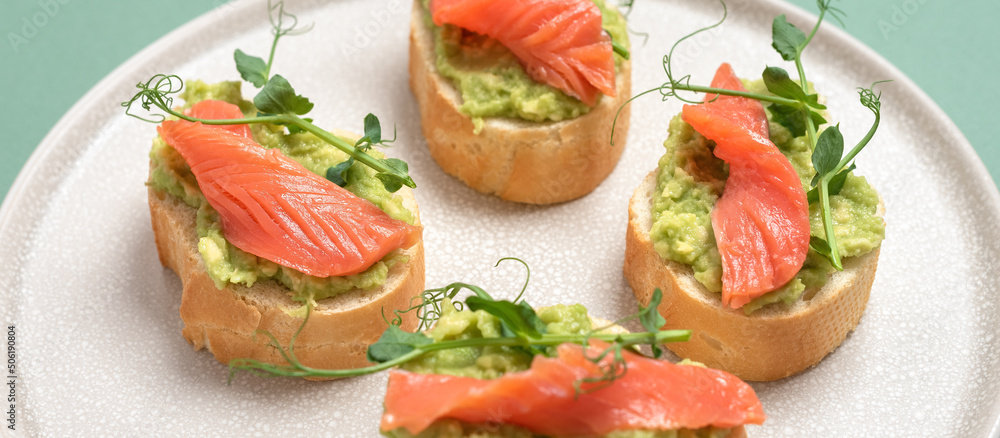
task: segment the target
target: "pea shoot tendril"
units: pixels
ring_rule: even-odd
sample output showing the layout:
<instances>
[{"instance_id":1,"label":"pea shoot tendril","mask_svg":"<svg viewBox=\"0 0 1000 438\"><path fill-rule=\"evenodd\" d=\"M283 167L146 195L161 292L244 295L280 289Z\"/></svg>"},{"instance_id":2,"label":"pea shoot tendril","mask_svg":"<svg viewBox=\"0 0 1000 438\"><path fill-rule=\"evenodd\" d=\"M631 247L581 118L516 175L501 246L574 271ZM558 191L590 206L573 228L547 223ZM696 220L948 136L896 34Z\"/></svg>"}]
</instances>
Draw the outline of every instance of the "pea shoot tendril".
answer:
<instances>
[{"instance_id":1,"label":"pea shoot tendril","mask_svg":"<svg viewBox=\"0 0 1000 438\"><path fill-rule=\"evenodd\" d=\"M127 115L152 123L160 123L171 117L207 125L268 124L286 126L290 134L308 132L349 155L346 168L343 164L329 168L326 177L341 186L346 184L342 177L347 168L356 161L376 170L376 176L389 192L396 192L403 186L415 188L416 184L409 175L407 162L393 158L377 158L367 153L371 145L384 145L390 141L382 142L379 120L372 114L367 114L364 123L366 135L354 145L313 124L313 120L304 116L312 110L314 105L309 99L296 93L286 78L278 74L270 75L278 42L283 37L303 34L311 29L311 25L303 28L298 28L298 19L285 11L283 1L272 5L269 1L268 10L274 38L267 61L247 54L237 49L234 54L236 67L242 78L256 87L261 89L253 100L258 112L257 116L237 119L214 120L191 117L174 108L173 97L183 90L184 82L178 75L157 74L148 80L137 84L138 92L122 104ZM148 114L137 113L138 108Z\"/></svg>"},{"instance_id":2,"label":"pea shoot tendril","mask_svg":"<svg viewBox=\"0 0 1000 438\"><path fill-rule=\"evenodd\" d=\"M286 348L269 332L260 332L270 340L269 345L277 350L288 365L277 365L250 359L236 359L230 362L230 381L238 371L247 371L260 376L277 377L341 378L371 374L404 364L431 352L459 348L495 346L515 347L531 355L548 355L555 350L549 348L565 343L573 343L585 346L585 358L601 368L601 376L579 380L576 386L579 393L594 391L611 383L625 374L627 367L623 353L625 349L633 350L642 345L648 345L657 359L662 354L661 343L687 341L691 335L689 330L659 330L665 323L657 308L663 296L657 288L648 306L639 305L639 312L611 324L619 324L638 318L647 331L634 333L605 333L606 327L599 327L581 335L550 334L545 331L545 325L531 306L522 299L530 274L515 301L496 300L481 287L457 281L441 288L425 290L417 299L418 303L403 310L395 311L392 319L386 319L388 326L378 341L369 347L367 357L374 365L362 368L334 370L312 368L301 363L294 354L294 340L308 321L308 314ZM435 341L421 332L430 328L442 315L447 304L458 309L481 310L499 319L503 334L498 337ZM414 311L420 322L416 332L406 332L400 328L404 315ZM596 352L590 345L591 339L606 342L608 346ZM528 265L518 258L504 258L522 263L527 270ZM469 293L463 301L458 299L462 291Z\"/></svg>"},{"instance_id":3,"label":"pea shoot tendril","mask_svg":"<svg viewBox=\"0 0 1000 438\"><path fill-rule=\"evenodd\" d=\"M808 34L787 21L784 15L776 17L772 24L772 47L786 60L794 63L800 79L792 80L783 68L770 66L763 71L762 79L770 94L765 94L716 88L691 84L691 75L677 76L673 68L674 52L681 43L697 35L722 25L728 16L728 9L724 1L720 0L724 16L717 22L697 30L679 39L663 58L663 67L668 81L660 86L641 92L624 103L619 109L612 127L611 144L614 144L614 129L622 109L633 100L658 91L663 100L673 98L689 104L702 104L702 100L680 94L686 92L745 97L768 103L773 121L787 128L795 136L806 136L812 155L812 163L816 174L810 185L807 197L809 204L818 204L823 222L824 238L812 237L809 247L829 260L834 269L843 270L843 265L837 243L829 196L838 195L848 174L856 168L852 160L871 140L879 126L882 94L874 91L875 86L888 81L879 81L866 88L859 88L860 104L874 113L874 122L866 135L844 156L844 140L838 125L829 126L818 135L818 127L828 123L820 112L826 109L807 82L801 55L817 33L825 17L830 16L842 24L843 11L831 5L833 0L816 0L820 13L817 21Z\"/></svg>"}]
</instances>

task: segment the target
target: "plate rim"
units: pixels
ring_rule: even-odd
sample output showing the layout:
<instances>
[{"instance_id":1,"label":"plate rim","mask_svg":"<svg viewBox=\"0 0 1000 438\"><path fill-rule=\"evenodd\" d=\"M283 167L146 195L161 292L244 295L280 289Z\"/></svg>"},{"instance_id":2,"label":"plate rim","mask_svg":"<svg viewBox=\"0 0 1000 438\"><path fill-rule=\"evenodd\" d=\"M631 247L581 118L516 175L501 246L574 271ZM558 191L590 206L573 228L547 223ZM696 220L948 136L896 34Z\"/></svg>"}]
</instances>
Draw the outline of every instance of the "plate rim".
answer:
<instances>
[{"instance_id":1,"label":"plate rim","mask_svg":"<svg viewBox=\"0 0 1000 438\"><path fill-rule=\"evenodd\" d=\"M100 80L75 102L58 120L37 145L19 172L0 205L0 235L4 234L13 215L14 205L22 203L26 192L32 186L28 181L36 179L43 166L43 161L59 143L58 139L66 135L69 127L83 114L86 109L98 107L94 102L96 97L103 96L126 80L129 72L155 55L180 44L185 36L189 36L196 30L207 26L215 21L220 8L240 8L240 13L252 4L253 0L234 0L215 7L174 29L140 50L114 69Z\"/></svg>"},{"instance_id":2,"label":"plate rim","mask_svg":"<svg viewBox=\"0 0 1000 438\"><path fill-rule=\"evenodd\" d=\"M94 97L101 95L105 89L110 89L122 82L133 65L141 65L143 61L180 43L173 40L178 36L191 34L195 29L204 27L217 19L213 16L219 8L239 8L241 12L253 4L253 0L236 0L223 4L198 16L159 38L133 55L103 78L76 101L39 142L18 174L0 205L0 236L4 233L11 216L14 204L19 203L30 186L27 181L33 179L41 167L43 159L57 144L56 139L64 135L67 128ZM820 32L833 33L836 39L845 42L864 57L876 61L879 67L888 69L895 81L903 84L904 88L918 91L914 96L930 111L933 119L945 122L946 134L960 141L950 144L962 153L961 160L970 165L976 181L992 188L989 198L995 211L1000 215L1000 189L964 134L936 102L903 72L871 48L842 29L832 24L821 28ZM793 13L798 21L815 20L817 16L796 5L780 0L755 0L761 6ZM996 430L1000 433L1000 421Z\"/></svg>"},{"instance_id":3,"label":"plate rim","mask_svg":"<svg viewBox=\"0 0 1000 438\"><path fill-rule=\"evenodd\" d=\"M58 120L37 145L19 172L0 205L0 237L9 234L8 229L16 216L17 208L29 200L33 183L42 178L47 159L70 133L70 128L90 110L101 107L97 103L112 90L125 84L129 75L162 53L171 51L200 30L228 17L246 13L259 2L252 0L234 0L214 7L162 36L133 55L102 78L75 102ZM827 25L820 30L836 43L845 44L865 61L885 71L928 111L931 119L943 125L943 137L950 139L949 146L956 155L956 161L966 166L968 176L976 185L987 188L983 206L995 216L1000 217L1000 190L970 142L952 120L930 96L897 67L868 46L841 28L833 25ZM816 15L796 5L780 0L736 0L750 3L754 7L783 12L793 20L815 21ZM1000 412L996 412L989 437L1000 438ZM15 296L12 290L0 291L0 297L12 300ZM306 0L302 3L326 3ZM220 14L221 8L231 10ZM243 26L255 26L251 21ZM996 400L1000 406L1000 394Z\"/></svg>"}]
</instances>

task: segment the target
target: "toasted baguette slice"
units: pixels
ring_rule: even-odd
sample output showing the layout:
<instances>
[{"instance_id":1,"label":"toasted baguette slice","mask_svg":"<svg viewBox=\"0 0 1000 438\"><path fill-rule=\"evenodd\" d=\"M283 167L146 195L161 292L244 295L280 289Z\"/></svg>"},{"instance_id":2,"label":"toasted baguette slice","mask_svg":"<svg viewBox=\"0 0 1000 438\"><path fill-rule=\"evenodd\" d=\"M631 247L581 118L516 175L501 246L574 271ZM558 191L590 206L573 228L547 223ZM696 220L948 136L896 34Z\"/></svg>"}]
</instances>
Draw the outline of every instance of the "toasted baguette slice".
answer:
<instances>
[{"instance_id":1,"label":"toasted baguette slice","mask_svg":"<svg viewBox=\"0 0 1000 438\"><path fill-rule=\"evenodd\" d=\"M248 358L275 364L286 364L279 351L268 344L269 339L259 331L267 330L286 348L303 319L289 316L282 309L296 309L302 305L289 298L289 289L274 281L261 281L250 287L231 283L219 290L207 273L202 257L198 251L198 238L196 228L196 211L181 200L164 192L149 188L148 198L153 230L161 264L177 273L183 284L180 315L185 325L181 334L198 350L206 348L221 362L227 364L235 358ZM308 322L296 340L294 351L300 362L310 367L332 369L356 368L370 365L366 358L367 347L378 339L387 326L382 316L393 317L392 310L409 308L411 299L424 290L424 251L422 241L404 251L410 261L396 265L389 270L387 280L380 288L372 290L356 290L319 301ZM411 190L404 188L398 192L403 197L405 206L415 213L419 226L419 212ZM416 316L411 312L403 316L402 328L411 331L417 326Z\"/></svg>"},{"instance_id":2,"label":"toasted baguette slice","mask_svg":"<svg viewBox=\"0 0 1000 438\"><path fill-rule=\"evenodd\" d=\"M856 327L865 309L877 266L879 248L861 256L844 259L844 271L834 273L825 286L808 299L801 300L789 307L773 306L762 308L747 317L742 311L722 306L720 294L709 292L694 277L691 267L676 262L662 259L655 250L649 236L652 223L652 199L657 183L655 170L645 178L630 199L624 274L639 302L648 303L655 288L660 288L664 296L658 309L667 321L665 329L691 329L691 341L667 344L670 349L681 357L701 362L710 367L727 371L745 380L770 381L793 375L814 365L841 344L849 332Z\"/></svg>"},{"instance_id":3,"label":"toasted baguette slice","mask_svg":"<svg viewBox=\"0 0 1000 438\"><path fill-rule=\"evenodd\" d=\"M458 111L463 99L449 78L442 77L436 70L436 56L433 32L424 24L422 6L417 0L412 11L409 61L410 87L419 105L423 132L432 156L445 172L456 177L477 191L498 196L504 200L534 204L551 204L575 199L593 191L613 170L623 151L629 126L630 112L628 107L622 109L615 128L614 145L610 144L612 124L619 107L631 97L631 62L624 60L616 76L617 97L604 96L589 113L573 119L557 122L533 122L509 118L486 118L481 132L474 135L472 118Z\"/></svg>"}]
</instances>

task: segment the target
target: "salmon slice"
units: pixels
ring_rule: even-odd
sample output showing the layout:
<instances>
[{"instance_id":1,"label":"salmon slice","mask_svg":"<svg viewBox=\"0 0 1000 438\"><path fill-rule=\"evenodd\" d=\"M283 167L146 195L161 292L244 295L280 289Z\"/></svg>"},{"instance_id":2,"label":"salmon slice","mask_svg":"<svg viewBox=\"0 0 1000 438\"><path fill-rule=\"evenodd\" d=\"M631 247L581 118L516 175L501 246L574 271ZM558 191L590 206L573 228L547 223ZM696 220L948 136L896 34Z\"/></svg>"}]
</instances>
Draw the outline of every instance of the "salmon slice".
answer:
<instances>
[{"instance_id":1,"label":"salmon slice","mask_svg":"<svg viewBox=\"0 0 1000 438\"><path fill-rule=\"evenodd\" d=\"M208 120L242 119L244 116L238 106L227 102L216 100L205 100L196 103L189 109L184 114L196 118ZM248 139L253 139L249 124L238 124L236 125L205 125L228 131Z\"/></svg>"},{"instance_id":2,"label":"salmon slice","mask_svg":"<svg viewBox=\"0 0 1000 438\"><path fill-rule=\"evenodd\" d=\"M207 201L219 214L222 231L227 240L243 251L316 277L342 276L360 273L394 250L411 246L420 239L422 229L392 218L376 206L308 170L276 149L266 149L252 140L225 129L181 120L163 122L158 129L161 137L181 155L189 165Z\"/></svg>"},{"instance_id":3,"label":"salmon slice","mask_svg":"<svg viewBox=\"0 0 1000 438\"><path fill-rule=\"evenodd\" d=\"M806 194L792 165L769 139L769 125L763 105L758 101L743 97L708 95L702 105L684 105L682 118L698 132L716 143L714 154L729 164L729 175L722 194L711 213L712 222L722 261L722 301L733 308L739 308L753 299L782 286L794 277L802 267L808 250L810 231ZM729 64L721 64L712 83L711 87L746 91Z\"/></svg>"},{"instance_id":4,"label":"salmon slice","mask_svg":"<svg viewBox=\"0 0 1000 438\"><path fill-rule=\"evenodd\" d=\"M588 0L432 0L429 6L435 25L451 24L495 39L510 50L520 61L529 75L535 80L553 86L593 107L599 92L612 97L616 95L615 68L610 37L604 34L600 9L592 2Z\"/></svg>"},{"instance_id":5,"label":"salmon slice","mask_svg":"<svg viewBox=\"0 0 1000 438\"><path fill-rule=\"evenodd\" d=\"M749 385L729 373L696 366L685 366L648 358L628 351L623 352L628 372L612 384L591 392L576 394L574 382L603 375L602 370L583 355L600 352L607 344L595 341L587 351L577 344L560 344L556 359L536 355L529 370L505 375L499 379L487 380L445 375L430 375L393 370L390 374L381 429L387 431L404 428L412 434L418 434L438 419L450 418L476 424L510 424L523 427L536 434L551 436L602 436L616 430L645 430L697 429L709 426L729 428L750 423L759 424L767 418L755 393Z\"/></svg>"}]
</instances>

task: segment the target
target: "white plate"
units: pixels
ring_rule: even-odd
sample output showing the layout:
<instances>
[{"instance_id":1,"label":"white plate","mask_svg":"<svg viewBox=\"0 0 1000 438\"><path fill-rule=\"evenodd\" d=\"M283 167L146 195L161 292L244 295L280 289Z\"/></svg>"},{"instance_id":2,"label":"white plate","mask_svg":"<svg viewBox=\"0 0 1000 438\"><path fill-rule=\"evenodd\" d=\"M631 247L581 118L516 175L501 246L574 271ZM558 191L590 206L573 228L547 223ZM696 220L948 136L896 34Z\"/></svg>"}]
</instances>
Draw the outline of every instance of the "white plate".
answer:
<instances>
[{"instance_id":1,"label":"white plate","mask_svg":"<svg viewBox=\"0 0 1000 438\"><path fill-rule=\"evenodd\" d=\"M155 126L124 116L118 103L132 95L134 84L162 71L213 81L238 78L231 57L236 47L261 56L268 48L270 37L263 3L246 1L220 7L158 41L112 73L76 104L43 141L11 189L0 213L1 322L17 324L17 428L39 436L86 434L166 436L223 434L377 436L385 376L321 383L240 376L227 387L227 370L208 353L193 351L180 335L179 278L159 265L150 228L145 189L148 150ZM805 56L809 79L818 85L848 139L857 139L867 130L872 116L858 104L855 88L885 78L882 129L858 160L859 169L885 197L887 234L867 313L843 345L811 371L775 383L755 384L769 418L763 427L750 427L752 436L983 436L997 433L1000 398L1000 311L995 297L1000 268L1000 195L965 138L930 99L891 65L836 28L828 26L821 31ZM500 256L520 256L534 268L529 295L533 303L581 302L598 314L613 317L632 313L636 304L621 274L628 199L634 187L657 163L668 120L681 106L650 97L635 103L627 150L613 174L591 196L550 208L516 205L478 194L441 172L429 156L420 133L417 107L407 87L408 2L334 1L293 2L288 8L316 26L311 33L282 41L274 67L317 104L313 115L324 127L360 130L362 117L370 111L399 128L398 146L390 152L410 162L425 225L428 288L461 280L513 295L524 275L515 264L491 267ZM732 1L730 19L722 28L683 46L675 68L693 73L696 81L707 82L720 62L729 61L748 78L781 61L770 47L770 21L783 12L799 24L813 23L811 16L784 3ZM720 9L715 1L638 2L631 25L652 34L645 47L634 41L635 91L663 83L661 57L677 37L717 19Z\"/></svg>"}]
</instances>

